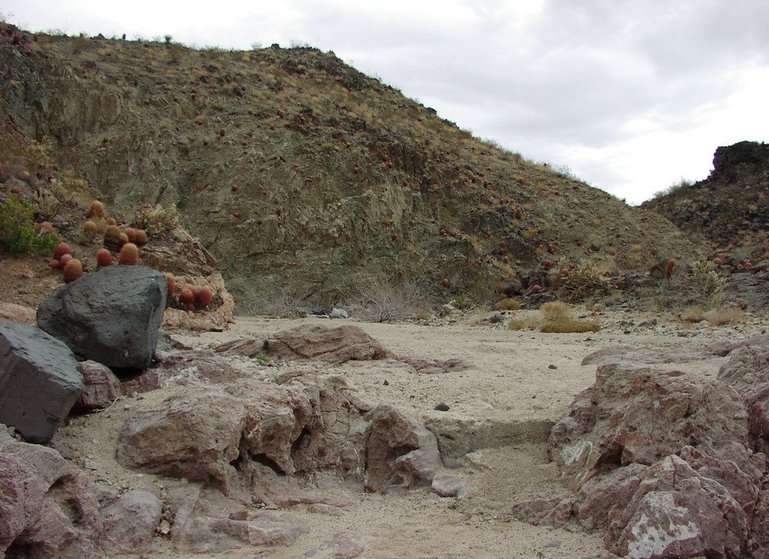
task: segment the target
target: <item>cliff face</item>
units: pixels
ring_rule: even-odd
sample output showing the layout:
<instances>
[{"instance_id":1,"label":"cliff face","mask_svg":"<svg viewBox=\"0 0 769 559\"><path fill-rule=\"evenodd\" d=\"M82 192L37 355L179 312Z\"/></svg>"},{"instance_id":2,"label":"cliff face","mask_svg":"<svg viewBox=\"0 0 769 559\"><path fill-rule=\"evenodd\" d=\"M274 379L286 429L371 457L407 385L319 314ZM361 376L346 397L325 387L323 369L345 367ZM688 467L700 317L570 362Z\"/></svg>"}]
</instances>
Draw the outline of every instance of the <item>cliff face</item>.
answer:
<instances>
[{"instance_id":1,"label":"cliff face","mask_svg":"<svg viewBox=\"0 0 769 559\"><path fill-rule=\"evenodd\" d=\"M744 141L730 146L719 147L714 154L713 169L708 178L689 186L682 187L648 202L643 206L665 216L684 230L705 237L715 250L728 251L739 250L754 260L766 260L769 256L769 144Z\"/></svg>"},{"instance_id":2,"label":"cliff face","mask_svg":"<svg viewBox=\"0 0 769 559\"><path fill-rule=\"evenodd\" d=\"M671 224L656 214L634 208L578 180L481 141L393 89L348 67L333 54L306 48L283 49L275 47L244 52L187 49L179 45L25 33L7 25L0 28L1 134L49 142L56 159L78 170L108 203L130 219L142 204L177 206L183 223L215 255L237 301L252 307L277 294L328 304L343 294L385 284L419 284L425 293L445 296L462 292L487 298L501 277L525 276L546 258L560 265L590 259L609 269L627 269L639 253L687 259L698 249Z\"/></svg>"}]
</instances>

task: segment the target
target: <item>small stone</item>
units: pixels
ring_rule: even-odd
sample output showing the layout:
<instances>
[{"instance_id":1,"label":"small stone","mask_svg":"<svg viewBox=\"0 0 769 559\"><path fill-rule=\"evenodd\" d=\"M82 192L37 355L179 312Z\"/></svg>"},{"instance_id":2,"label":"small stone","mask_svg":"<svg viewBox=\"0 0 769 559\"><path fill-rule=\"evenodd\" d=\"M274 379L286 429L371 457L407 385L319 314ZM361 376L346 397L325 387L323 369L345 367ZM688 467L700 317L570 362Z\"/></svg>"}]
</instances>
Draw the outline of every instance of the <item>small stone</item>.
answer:
<instances>
[{"instance_id":1,"label":"small stone","mask_svg":"<svg viewBox=\"0 0 769 559\"><path fill-rule=\"evenodd\" d=\"M437 411L449 411L450 408L449 405L444 402L442 402L437 404L434 408Z\"/></svg>"},{"instance_id":2,"label":"small stone","mask_svg":"<svg viewBox=\"0 0 769 559\"><path fill-rule=\"evenodd\" d=\"M557 368L557 366L553 364L549 364L548 367L548 369L552 370L556 370Z\"/></svg>"},{"instance_id":3,"label":"small stone","mask_svg":"<svg viewBox=\"0 0 769 559\"><path fill-rule=\"evenodd\" d=\"M388 380L384 380L383 385L385 386L389 386L389 384Z\"/></svg>"}]
</instances>

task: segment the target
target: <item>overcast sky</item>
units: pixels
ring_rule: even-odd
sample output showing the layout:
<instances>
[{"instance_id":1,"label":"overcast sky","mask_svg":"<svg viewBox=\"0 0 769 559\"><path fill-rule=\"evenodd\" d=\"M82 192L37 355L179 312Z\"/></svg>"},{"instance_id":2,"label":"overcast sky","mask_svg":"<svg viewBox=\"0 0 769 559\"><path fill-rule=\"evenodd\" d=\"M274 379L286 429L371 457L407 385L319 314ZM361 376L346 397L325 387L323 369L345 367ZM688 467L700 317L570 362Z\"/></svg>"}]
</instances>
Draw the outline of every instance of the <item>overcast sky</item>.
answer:
<instances>
[{"instance_id":1,"label":"overcast sky","mask_svg":"<svg viewBox=\"0 0 769 559\"><path fill-rule=\"evenodd\" d=\"M332 52L358 69L379 78L480 137L493 140L527 158L569 168L573 174L632 203L639 203L680 179L699 180L708 176L715 147L743 140L769 141L769 0L428 0L389 0L385 2L358 0L207 1L145 0L0 0L0 16L26 29L150 38L168 35L188 45L248 49L255 44L307 44Z\"/></svg>"}]
</instances>

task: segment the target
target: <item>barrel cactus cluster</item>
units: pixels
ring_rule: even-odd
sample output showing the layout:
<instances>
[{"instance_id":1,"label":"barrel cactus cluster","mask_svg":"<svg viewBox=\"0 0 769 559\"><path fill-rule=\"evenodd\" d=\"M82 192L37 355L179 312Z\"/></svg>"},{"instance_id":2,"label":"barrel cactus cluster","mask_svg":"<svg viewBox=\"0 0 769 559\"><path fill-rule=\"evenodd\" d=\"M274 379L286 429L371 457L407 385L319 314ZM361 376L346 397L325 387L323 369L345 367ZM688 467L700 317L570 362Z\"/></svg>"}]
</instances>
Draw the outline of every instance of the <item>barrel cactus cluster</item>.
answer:
<instances>
[{"instance_id":1,"label":"barrel cactus cluster","mask_svg":"<svg viewBox=\"0 0 769 559\"><path fill-rule=\"evenodd\" d=\"M51 268L61 271L64 282L69 283L75 281L89 270L90 265L97 269L116 264L126 266L138 264L142 247L149 241L146 230L128 225L119 225L116 219L109 216L102 201L94 200L88 209L86 219L82 224L81 231L82 235L75 246L63 241L56 245L49 263ZM168 292L168 305L181 310L196 311L208 308L214 299L214 293L210 287L201 285L178 285L173 273L165 272ZM92 257L76 258L73 251L73 246L92 247L98 237L102 240Z\"/></svg>"}]
</instances>

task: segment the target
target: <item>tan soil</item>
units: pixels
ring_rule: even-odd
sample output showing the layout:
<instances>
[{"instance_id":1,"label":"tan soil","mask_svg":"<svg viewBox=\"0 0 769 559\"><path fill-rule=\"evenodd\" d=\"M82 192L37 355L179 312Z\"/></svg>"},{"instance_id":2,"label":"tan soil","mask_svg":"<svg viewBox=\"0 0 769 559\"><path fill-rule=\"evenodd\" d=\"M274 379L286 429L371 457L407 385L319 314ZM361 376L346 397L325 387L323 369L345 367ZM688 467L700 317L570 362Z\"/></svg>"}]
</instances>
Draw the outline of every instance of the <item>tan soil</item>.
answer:
<instances>
[{"instance_id":1,"label":"tan soil","mask_svg":"<svg viewBox=\"0 0 769 559\"><path fill-rule=\"evenodd\" d=\"M344 376L367 401L392 403L434 427L474 433L466 442L482 446L459 460L446 460L451 473L463 479L470 492L461 498L442 498L426 489L384 495L361 492L360 487L326 475L297 479L295 486L336 507L341 516L313 512L303 504L277 513L307 526L304 533L291 547L246 548L196 557L270 558L335 557L326 545L339 533L348 533L365 548L363 558L544 558L583 557L603 550L600 536L531 525L512 520L509 505L524 494L559 489L558 473L546 456L547 429L567 408L575 394L593 384L595 365L581 366L583 357L601 348L623 346L695 353L716 341L734 341L766 330L766 318L748 317L745 324L715 328L704 324L685 327L671 318L645 328L637 324L652 317L603 312L598 318L605 327L597 333L556 335L527 331L512 331L493 325L470 326L478 317L436 326L412 324L375 324L354 322L401 357L460 358L472 366L466 370L434 375L415 374L399 360L348 363L340 366L309 364L305 366ZM161 491L181 482L125 469L114 461L115 441L135 398L120 398L108 411L74 419L57 434L53 445L78 463L91 465L90 476L116 489L154 484ZM194 347L212 347L229 340L247 337L265 338L272 333L305 323L342 324L314 317L298 320L241 317L230 331L203 334L172 332L171 338ZM726 358L709 357L659 367L681 369L713 376ZM155 550L139 557L188 557L192 554L178 552L159 537ZM439 401L450 405L445 413L433 409ZM152 392L134 397L149 399L157 397ZM286 366L273 362L270 367Z\"/></svg>"}]
</instances>

